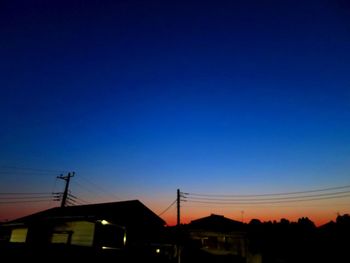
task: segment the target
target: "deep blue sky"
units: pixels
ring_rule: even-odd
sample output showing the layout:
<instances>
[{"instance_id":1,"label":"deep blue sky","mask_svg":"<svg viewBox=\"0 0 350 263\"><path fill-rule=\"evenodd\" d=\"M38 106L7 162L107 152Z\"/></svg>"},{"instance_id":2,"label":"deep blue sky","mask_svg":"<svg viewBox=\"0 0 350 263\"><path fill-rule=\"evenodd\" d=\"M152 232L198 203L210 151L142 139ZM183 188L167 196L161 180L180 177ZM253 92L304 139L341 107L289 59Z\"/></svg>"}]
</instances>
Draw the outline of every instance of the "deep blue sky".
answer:
<instances>
[{"instance_id":1,"label":"deep blue sky","mask_svg":"<svg viewBox=\"0 0 350 263\"><path fill-rule=\"evenodd\" d=\"M176 188L198 192L249 193L297 190L349 183L350 152L350 7L346 0L320 1L2 1L0 5L0 90L0 166L64 170L75 170L77 174L98 182L122 198L141 198L152 207L152 201L162 199L157 205L165 207L175 196ZM0 190L18 187L3 176ZM39 183L28 190L47 186ZM33 179L27 177L20 182L26 184Z\"/></svg>"}]
</instances>

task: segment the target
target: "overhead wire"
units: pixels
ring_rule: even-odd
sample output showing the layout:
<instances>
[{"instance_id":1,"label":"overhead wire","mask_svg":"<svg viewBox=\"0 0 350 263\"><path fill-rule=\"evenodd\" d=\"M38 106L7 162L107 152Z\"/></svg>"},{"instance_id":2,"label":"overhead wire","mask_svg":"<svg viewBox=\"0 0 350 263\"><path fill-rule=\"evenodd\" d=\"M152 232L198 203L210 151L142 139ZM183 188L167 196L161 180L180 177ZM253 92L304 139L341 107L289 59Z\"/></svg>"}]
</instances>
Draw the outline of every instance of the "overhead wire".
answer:
<instances>
[{"instance_id":1,"label":"overhead wire","mask_svg":"<svg viewBox=\"0 0 350 263\"><path fill-rule=\"evenodd\" d=\"M68 193L68 198L76 203L81 205L86 204L88 204L88 202L76 196L71 194L72 193Z\"/></svg>"},{"instance_id":2,"label":"overhead wire","mask_svg":"<svg viewBox=\"0 0 350 263\"><path fill-rule=\"evenodd\" d=\"M51 200L45 199L41 200L34 200L28 201L30 200L24 201L12 201L4 202L0 201L0 204L3 205L11 204L22 203L30 203L43 202L47 202Z\"/></svg>"},{"instance_id":3,"label":"overhead wire","mask_svg":"<svg viewBox=\"0 0 350 263\"><path fill-rule=\"evenodd\" d=\"M169 206L160 213L157 215L160 216L167 212L177 201L177 199L175 199Z\"/></svg>"},{"instance_id":4,"label":"overhead wire","mask_svg":"<svg viewBox=\"0 0 350 263\"><path fill-rule=\"evenodd\" d=\"M309 195L293 196L274 197L268 198L251 198L253 197L245 198L224 198L226 199L220 198L213 198L193 197L189 197L190 200L217 201L229 202L233 201L242 202L266 201L274 201L293 200L298 201L298 200L311 198L336 196L346 194L350 194L350 191L338 191L340 192L325 193Z\"/></svg>"},{"instance_id":5,"label":"overhead wire","mask_svg":"<svg viewBox=\"0 0 350 263\"><path fill-rule=\"evenodd\" d=\"M339 198L350 197L350 193L349 194L345 194L340 196L320 197L318 198L302 199L296 200L288 200L268 201L264 201L258 202L260 201L248 202L233 202L235 201L227 202L222 202L204 201L188 200L188 202L194 203L213 204L223 204L242 205L254 205L263 204L282 203L290 203L311 201L322 200L335 199Z\"/></svg>"},{"instance_id":6,"label":"overhead wire","mask_svg":"<svg viewBox=\"0 0 350 263\"><path fill-rule=\"evenodd\" d=\"M88 187L87 186L80 183L76 181L74 181L73 180L72 185L75 185L80 188L83 192L88 193L89 193L90 196L91 194L96 197L104 198L107 197L103 195L99 192Z\"/></svg>"},{"instance_id":7,"label":"overhead wire","mask_svg":"<svg viewBox=\"0 0 350 263\"><path fill-rule=\"evenodd\" d=\"M321 192L334 190L345 189L349 189L350 185L343 185L345 186L340 186L325 188L307 190L303 191L285 192L274 193L254 194L210 194L190 193L182 193L186 196L187 195L197 196L210 197L255 197L270 196L274 196L293 195L302 194L306 193Z\"/></svg>"},{"instance_id":8,"label":"overhead wire","mask_svg":"<svg viewBox=\"0 0 350 263\"><path fill-rule=\"evenodd\" d=\"M52 205L52 202L60 201L59 200L57 197L57 195L61 194L59 193L55 193L57 183L58 179L56 175L54 178L54 180L53 184L51 188L52 193L53 193L57 194L54 199L49 201L47 205L49 207L53 206Z\"/></svg>"},{"instance_id":9,"label":"overhead wire","mask_svg":"<svg viewBox=\"0 0 350 263\"><path fill-rule=\"evenodd\" d=\"M34 199L47 198L54 197L54 195L47 195L43 196L39 196L23 197L24 196L17 197L19 196L15 197L0 197L0 200L14 200L27 199L25 200Z\"/></svg>"},{"instance_id":10,"label":"overhead wire","mask_svg":"<svg viewBox=\"0 0 350 263\"><path fill-rule=\"evenodd\" d=\"M47 207L51 207L53 202L59 201L57 197L57 192L56 194L54 188L56 184L56 175L54 185L52 188L52 192L24 192L20 191L16 192L4 192L0 193L0 204L2 205L24 203L28 203L47 202ZM43 176L48 177L59 174L66 171L60 170L34 168L14 166L6 166L2 165L4 166L0 166L0 174L16 179L18 177L22 177L31 178L36 176L43 177Z\"/></svg>"},{"instance_id":11,"label":"overhead wire","mask_svg":"<svg viewBox=\"0 0 350 263\"><path fill-rule=\"evenodd\" d=\"M112 199L116 199L120 200L121 198L116 195L103 187L93 182L85 177L79 177L79 179L85 181L85 183L90 184L93 188L97 188L101 190L102 192L106 193L110 196L114 198Z\"/></svg>"},{"instance_id":12,"label":"overhead wire","mask_svg":"<svg viewBox=\"0 0 350 263\"><path fill-rule=\"evenodd\" d=\"M6 166L2 165L4 166L0 166L0 174L3 174L11 176L24 175L49 175L49 176L66 173L70 172L65 170L45 169L28 167L12 166ZM90 197L92 194L98 198L120 200L121 198L113 193L104 188L88 179L89 178L79 176L77 178L80 183L75 180L71 182L73 185L78 185L84 192L88 192ZM52 186L54 192L56 185L57 181L57 177L55 175L55 181L53 187ZM23 194L21 193L3 193L6 194L12 194L14 195L19 194ZM81 202L88 203L88 202L81 200ZM37 194L35 193L27 193L30 194ZM1 193L0 196L1 198Z\"/></svg>"},{"instance_id":13,"label":"overhead wire","mask_svg":"<svg viewBox=\"0 0 350 263\"><path fill-rule=\"evenodd\" d=\"M36 168L25 167L13 166L1 166L0 168L0 172L9 172L20 171L21 173L26 172L34 172L39 173L37 172L44 173L53 173L55 174L66 173L69 171L61 170L46 169Z\"/></svg>"},{"instance_id":14,"label":"overhead wire","mask_svg":"<svg viewBox=\"0 0 350 263\"><path fill-rule=\"evenodd\" d=\"M86 193L89 193L89 197L91 198L91 195L101 199L116 199L120 200L120 198L116 195L110 192L99 185L84 177L79 176L79 179L78 177L74 180L71 182L73 186L76 186ZM70 194L80 205L88 204L92 202L87 201L83 198ZM99 191L95 189L100 189L100 191Z\"/></svg>"},{"instance_id":15,"label":"overhead wire","mask_svg":"<svg viewBox=\"0 0 350 263\"><path fill-rule=\"evenodd\" d=\"M325 188L315 189L304 191L297 191L293 192L260 194L238 195L207 194L189 193L182 193L183 198L190 203L194 203L212 205L253 205L287 203L293 203L322 200L335 199L345 198L350 197L350 190L342 191L338 190L345 189L349 189L350 185L343 185L345 186L340 186Z\"/></svg>"},{"instance_id":16,"label":"overhead wire","mask_svg":"<svg viewBox=\"0 0 350 263\"><path fill-rule=\"evenodd\" d=\"M0 197L1 199L1 195L23 195L21 196L26 195L45 195L54 194L51 192L52 193L46 192L0 192Z\"/></svg>"},{"instance_id":17,"label":"overhead wire","mask_svg":"<svg viewBox=\"0 0 350 263\"><path fill-rule=\"evenodd\" d=\"M44 202L48 202L48 207L52 206L53 202L62 201L63 192L55 192L57 181L57 176L54 176L54 182L52 188L52 192L24 192L20 191L16 192L0 192L0 205L14 204L21 203ZM32 168L25 167L7 166L0 166L0 174L4 174L9 176L26 175L37 175L41 176L46 175L50 176L59 174L68 173L68 171L60 170L55 170ZM77 197L69 194L66 201L68 205L86 204L89 203L82 199Z\"/></svg>"}]
</instances>

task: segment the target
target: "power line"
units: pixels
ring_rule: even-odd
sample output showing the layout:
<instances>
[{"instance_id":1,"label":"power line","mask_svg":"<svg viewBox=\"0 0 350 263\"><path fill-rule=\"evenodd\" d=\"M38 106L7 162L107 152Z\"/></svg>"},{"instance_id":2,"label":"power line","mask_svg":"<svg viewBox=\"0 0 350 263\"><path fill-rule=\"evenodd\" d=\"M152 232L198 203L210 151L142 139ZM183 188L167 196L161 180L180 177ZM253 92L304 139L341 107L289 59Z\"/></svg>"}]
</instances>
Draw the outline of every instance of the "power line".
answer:
<instances>
[{"instance_id":1,"label":"power line","mask_svg":"<svg viewBox=\"0 0 350 263\"><path fill-rule=\"evenodd\" d=\"M4 177L24 177L28 176L35 177L51 177L61 173L51 173L43 172L25 171L13 171L9 172L3 171L0 170L0 175L2 175Z\"/></svg>"},{"instance_id":2,"label":"power line","mask_svg":"<svg viewBox=\"0 0 350 263\"><path fill-rule=\"evenodd\" d=\"M177 200L176 198L169 206L160 213L157 215L159 216L163 215L165 213L174 205L176 205L174 204L178 201Z\"/></svg>"},{"instance_id":3,"label":"power line","mask_svg":"<svg viewBox=\"0 0 350 263\"><path fill-rule=\"evenodd\" d=\"M77 182L77 180L72 182L72 185L76 185L77 186L85 192L88 193L92 194L97 197L104 197L102 198L106 197L102 195L98 192L97 191L90 188L85 185L81 184L82 183Z\"/></svg>"},{"instance_id":4,"label":"power line","mask_svg":"<svg viewBox=\"0 0 350 263\"><path fill-rule=\"evenodd\" d=\"M274 196L293 195L302 194L306 193L321 192L329 191L333 190L346 189L350 188L350 185L346 185L344 186L340 186L327 188L315 189L308 190L302 191L289 192L271 193L258 194L238 195L226 194L228 195L218 194L209 194L191 193L182 193L185 195L199 196L208 197L253 197Z\"/></svg>"},{"instance_id":5,"label":"power line","mask_svg":"<svg viewBox=\"0 0 350 263\"><path fill-rule=\"evenodd\" d=\"M300 200L310 198L318 197L335 196L343 194L350 194L350 191L341 191L339 192L324 193L318 194L309 195L293 196L289 196L285 197L285 196L281 197L263 198L251 198L253 197L247 198L229 198L231 199L225 198L227 199L219 198L212 198L192 197L186 197L187 200L213 201L234 202L246 202L267 201L272 201L293 200Z\"/></svg>"},{"instance_id":6,"label":"power line","mask_svg":"<svg viewBox=\"0 0 350 263\"><path fill-rule=\"evenodd\" d=\"M75 201L76 204L79 205L85 205L89 203L85 201L83 202L79 201Z\"/></svg>"},{"instance_id":7,"label":"power line","mask_svg":"<svg viewBox=\"0 0 350 263\"><path fill-rule=\"evenodd\" d=\"M112 197L117 199L120 200L121 198L116 195L113 193L112 193L103 187L102 187L99 185L93 182L85 177L81 178L82 177L78 178L81 179L92 186L92 187L97 188L98 188L103 192L107 193Z\"/></svg>"},{"instance_id":8,"label":"power line","mask_svg":"<svg viewBox=\"0 0 350 263\"><path fill-rule=\"evenodd\" d=\"M0 174L4 174L9 176L20 175L38 175L42 176L43 175L47 175L51 176L53 174L57 174L68 173L68 171L63 170L45 169L28 167L10 166L0 166ZM88 179L84 177L79 177L80 181L84 181L84 186L76 182L81 188L86 190L90 193L92 193L98 197L105 199L114 199L121 200L121 198L113 193L104 188ZM23 194L21 193L3 193L6 194ZM56 186L57 178L56 178L53 188ZM94 190L99 188L99 191ZM32 194L37 194L35 193L29 193Z\"/></svg>"},{"instance_id":9,"label":"power line","mask_svg":"<svg viewBox=\"0 0 350 263\"><path fill-rule=\"evenodd\" d=\"M53 194L55 193L41 192L1 192L0 195L46 195Z\"/></svg>"},{"instance_id":10,"label":"power line","mask_svg":"<svg viewBox=\"0 0 350 263\"><path fill-rule=\"evenodd\" d=\"M76 199L78 198L74 195L70 193L70 190L68 193L68 197L75 199Z\"/></svg>"},{"instance_id":11,"label":"power line","mask_svg":"<svg viewBox=\"0 0 350 263\"><path fill-rule=\"evenodd\" d=\"M92 202L89 202L83 199L79 198L77 199L80 204L88 204Z\"/></svg>"},{"instance_id":12,"label":"power line","mask_svg":"<svg viewBox=\"0 0 350 263\"><path fill-rule=\"evenodd\" d=\"M66 173L69 171L59 170L48 169L34 168L25 167L11 166L1 166L0 169L11 170L18 170L23 172L24 171L40 172L51 173L59 174L60 173Z\"/></svg>"},{"instance_id":13,"label":"power line","mask_svg":"<svg viewBox=\"0 0 350 263\"><path fill-rule=\"evenodd\" d=\"M37 199L44 198L55 197L51 195L42 195L44 196L40 196L24 197L0 197L0 200L13 200L28 199L26 200L33 199Z\"/></svg>"},{"instance_id":14,"label":"power line","mask_svg":"<svg viewBox=\"0 0 350 263\"><path fill-rule=\"evenodd\" d=\"M77 186L81 189L86 193L89 193L95 196L96 197L106 199L116 199L113 197L104 195L99 192L95 190L89 186L88 185L77 182L77 180L76 180L72 182L74 186L75 185ZM103 192L105 192L104 190Z\"/></svg>"},{"instance_id":15,"label":"power line","mask_svg":"<svg viewBox=\"0 0 350 263\"><path fill-rule=\"evenodd\" d=\"M346 198L350 197L350 190L344 190L350 188L350 185L343 185L345 186L340 186L316 189L301 191L259 194L239 195L206 194L190 193L182 193L182 196L185 200L194 205L199 203L203 208L203 205L212 206L228 207L233 205L240 206L245 206L268 205L290 203L296 203L325 200ZM345 191L340 191L342 189Z\"/></svg>"},{"instance_id":16,"label":"power line","mask_svg":"<svg viewBox=\"0 0 350 263\"><path fill-rule=\"evenodd\" d=\"M77 202L75 200L68 197L67 196L66 203L66 204L71 205L77 205Z\"/></svg>"},{"instance_id":17,"label":"power line","mask_svg":"<svg viewBox=\"0 0 350 263\"><path fill-rule=\"evenodd\" d=\"M69 199L74 201L75 202L79 204L88 204L88 202L84 200L69 193L68 196Z\"/></svg>"},{"instance_id":18,"label":"power line","mask_svg":"<svg viewBox=\"0 0 350 263\"><path fill-rule=\"evenodd\" d=\"M54 178L54 180L51 190L54 194L55 192L55 190L58 179L56 175ZM49 208L51 205L52 207L52 202L57 200L57 201L61 200L59 198L59 196L56 196L54 200L50 200L48 203ZM59 195L61 193L55 193Z\"/></svg>"},{"instance_id":19,"label":"power line","mask_svg":"<svg viewBox=\"0 0 350 263\"><path fill-rule=\"evenodd\" d=\"M5 201L7 202L0 201L0 204L7 204L22 203L28 203L43 202L47 202L51 200L52 199L44 199L40 200L31 200L15 201Z\"/></svg>"},{"instance_id":20,"label":"power line","mask_svg":"<svg viewBox=\"0 0 350 263\"><path fill-rule=\"evenodd\" d=\"M285 200L265 201L254 201L250 202L234 201L227 202L213 201L202 201L192 200L188 199L188 202L194 203L211 204L223 204L242 205L255 205L262 204L281 203L300 202L310 201L323 200L334 199L341 198L350 197L350 193L346 194L334 196L322 197L317 198L301 199Z\"/></svg>"},{"instance_id":21,"label":"power line","mask_svg":"<svg viewBox=\"0 0 350 263\"><path fill-rule=\"evenodd\" d=\"M251 207L255 209L276 208L298 208L302 207L306 208L308 207L313 208L317 207L322 208L328 207L343 206L348 206L348 202L344 203L335 202L329 203L308 204L304 202L303 204L296 204L290 203L288 204L284 203L280 203L272 204L268 203L259 205L253 204L247 204L237 205L236 208L238 209ZM190 203L182 206L184 208L195 208L199 209L208 208L228 208L232 209L233 205L231 204L204 204L192 203L192 205L190 201Z\"/></svg>"}]
</instances>

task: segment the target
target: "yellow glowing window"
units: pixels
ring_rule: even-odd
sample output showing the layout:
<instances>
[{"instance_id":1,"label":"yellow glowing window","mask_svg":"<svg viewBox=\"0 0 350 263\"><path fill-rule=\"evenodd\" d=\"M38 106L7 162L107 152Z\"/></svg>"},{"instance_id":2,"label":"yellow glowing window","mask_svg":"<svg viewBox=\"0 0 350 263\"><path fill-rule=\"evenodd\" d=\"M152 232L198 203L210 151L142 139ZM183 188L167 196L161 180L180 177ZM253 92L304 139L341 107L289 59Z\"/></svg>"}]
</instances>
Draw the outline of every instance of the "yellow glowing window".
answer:
<instances>
[{"instance_id":1,"label":"yellow glowing window","mask_svg":"<svg viewBox=\"0 0 350 263\"><path fill-rule=\"evenodd\" d=\"M85 221L76 221L72 222L67 222L63 225L59 225L54 228L54 232L51 238L51 243L62 243L74 245L85 246L92 246L93 244L94 233L95 227L94 223L89 222Z\"/></svg>"},{"instance_id":2,"label":"yellow glowing window","mask_svg":"<svg viewBox=\"0 0 350 263\"><path fill-rule=\"evenodd\" d=\"M69 239L69 233L53 233L51 241L52 243L61 244L67 244Z\"/></svg>"},{"instance_id":3,"label":"yellow glowing window","mask_svg":"<svg viewBox=\"0 0 350 263\"><path fill-rule=\"evenodd\" d=\"M27 235L28 229L26 228L21 228L17 229L13 229L11 233L10 242L17 243L22 243L26 242Z\"/></svg>"}]
</instances>

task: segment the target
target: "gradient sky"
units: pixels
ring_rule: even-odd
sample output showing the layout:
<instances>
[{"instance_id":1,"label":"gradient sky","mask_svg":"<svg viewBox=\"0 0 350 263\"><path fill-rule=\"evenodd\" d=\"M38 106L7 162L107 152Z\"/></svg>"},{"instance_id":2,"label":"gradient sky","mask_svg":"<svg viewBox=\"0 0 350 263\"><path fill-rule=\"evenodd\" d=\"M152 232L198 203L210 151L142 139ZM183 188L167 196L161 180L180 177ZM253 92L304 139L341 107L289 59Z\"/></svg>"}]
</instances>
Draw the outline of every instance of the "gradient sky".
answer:
<instances>
[{"instance_id":1,"label":"gradient sky","mask_svg":"<svg viewBox=\"0 0 350 263\"><path fill-rule=\"evenodd\" d=\"M139 199L158 214L176 199L176 188L192 193L252 194L299 191L350 184L350 6L346 0L290 1L125 1L32 1L1 1L0 9L0 192L42 192L61 191L64 183L54 178L62 171L75 171L77 176L72 179L72 193L89 202L115 201L129 199ZM269 220L307 216L318 223L334 219L337 213L349 213L349 198L273 206L203 206L185 203L181 213L184 222L214 213L237 219L259 218ZM0 205L0 220L16 218L55 204L32 204ZM176 221L174 206L163 217L170 225ZM90 194L82 189L90 184Z\"/></svg>"}]
</instances>

